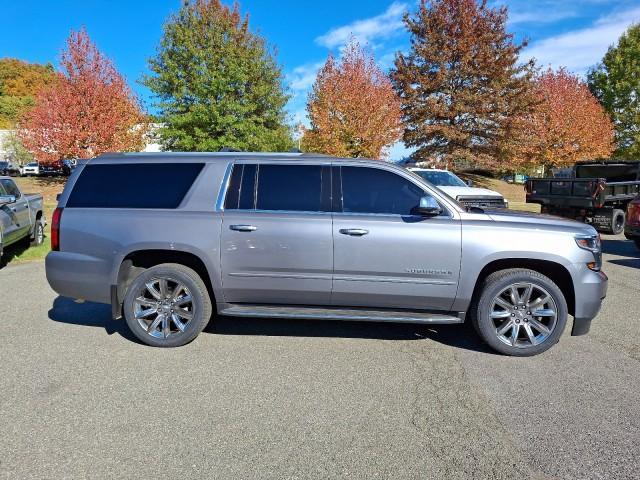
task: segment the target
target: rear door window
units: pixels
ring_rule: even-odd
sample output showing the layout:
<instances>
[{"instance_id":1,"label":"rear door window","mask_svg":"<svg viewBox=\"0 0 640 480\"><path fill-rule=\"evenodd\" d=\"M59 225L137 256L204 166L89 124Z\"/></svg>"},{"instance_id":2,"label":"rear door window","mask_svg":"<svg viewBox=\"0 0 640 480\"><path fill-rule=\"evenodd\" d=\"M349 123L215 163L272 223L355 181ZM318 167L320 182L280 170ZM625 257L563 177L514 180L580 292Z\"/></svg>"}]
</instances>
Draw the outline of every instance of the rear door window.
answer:
<instances>
[{"instance_id":1,"label":"rear door window","mask_svg":"<svg viewBox=\"0 0 640 480\"><path fill-rule=\"evenodd\" d=\"M205 164L199 163L149 163L127 164L118 164L103 164L87 165L76 182L67 202L67 207L76 208L120 208L173 209L178 207Z\"/></svg>"},{"instance_id":2,"label":"rear door window","mask_svg":"<svg viewBox=\"0 0 640 480\"><path fill-rule=\"evenodd\" d=\"M235 209L248 210L253 209L271 211L306 211L311 212L330 211L330 194L331 176L329 167L319 165L235 164L225 201L225 209Z\"/></svg>"}]
</instances>

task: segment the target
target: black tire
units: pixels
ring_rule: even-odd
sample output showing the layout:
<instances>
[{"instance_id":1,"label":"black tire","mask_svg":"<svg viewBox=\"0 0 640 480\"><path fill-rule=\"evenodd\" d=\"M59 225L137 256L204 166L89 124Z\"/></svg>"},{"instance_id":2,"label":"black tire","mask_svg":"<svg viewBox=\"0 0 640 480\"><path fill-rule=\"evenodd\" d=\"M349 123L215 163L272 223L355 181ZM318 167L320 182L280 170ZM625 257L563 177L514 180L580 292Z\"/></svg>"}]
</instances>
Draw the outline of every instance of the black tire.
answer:
<instances>
[{"instance_id":1,"label":"black tire","mask_svg":"<svg viewBox=\"0 0 640 480\"><path fill-rule=\"evenodd\" d=\"M212 303L206 285L198 274L192 269L180 264L172 264L168 263L158 265L145 270L129 285L124 299L123 308L125 318L128 326L134 335L145 344L157 347L176 347L184 345L196 338L209 322L212 314ZM154 337L143 327L135 316L136 308L135 302L139 295L145 288L145 284L159 279L165 279L174 284L180 283L186 287L191 297L191 308L190 312L192 316L182 331L174 331L162 338Z\"/></svg>"},{"instance_id":2,"label":"black tire","mask_svg":"<svg viewBox=\"0 0 640 480\"><path fill-rule=\"evenodd\" d=\"M481 286L477 295L470 308L471 321L478 334L490 347L499 352L507 355L524 357L540 354L556 344L564 331L567 321L568 310L566 300L560 289L552 280L538 272L527 269L508 269L493 273L486 278ZM532 284L535 289L544 289L554 302L556 313L555 322L549 334L539 343L534 345L529 342L524 329L524 323L519 323L518 330L519 333L522 327L523 332L515 335L517 346L507 344L499 338L498 331L503 324L496 326L490 315L493 304L498 295L513 284ZM525 315L527 323L540 320L540 318L531 320L532 314L524 309L515 312L519 315ZM519 322L525 322L524 318L513 317ZM522 345L518 339L519 335L523 338ZM529 323L529 332L534 324ZM510 318L504 318L504 322L510 321Z\"/></svg>"},{"instance_id":3,"label":"black tire","mask_svg":"<svg viewBox=\"0 0 640 480\"><path fill-rule=\"evenodd\" d=\"M34 228L34 237L30 240L31 246L37 246L41 245L44 241L44 224L41 219L38 219Z\"/></svg>"},{"instance_id":4,"label":"black tire","mask_svg":"<svg viewBox=\"0 0 640 480\"><path fill-rule=\"evenodd\" d=\"M626 218L625 211L618 209L614 209L612 213L611 229L611 233L615 235L619 235L619 234L623 233L625 225Z\"/></svg>"}]
</instances>

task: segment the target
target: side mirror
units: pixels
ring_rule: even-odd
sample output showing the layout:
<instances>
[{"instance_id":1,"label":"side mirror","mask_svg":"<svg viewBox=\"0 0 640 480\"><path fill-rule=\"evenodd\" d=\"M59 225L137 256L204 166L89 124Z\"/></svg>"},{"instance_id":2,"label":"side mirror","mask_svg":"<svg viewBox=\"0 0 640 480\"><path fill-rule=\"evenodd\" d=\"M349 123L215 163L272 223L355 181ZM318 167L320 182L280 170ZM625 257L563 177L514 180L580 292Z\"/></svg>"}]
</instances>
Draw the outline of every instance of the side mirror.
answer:
<instances>
[{"instance_id":1,"label":"side mirror","mask_svg":"<svg viewBox=\"0 0 640 480\"><path fill-rule=\"evenodd\" d=\"M418 206L413 208L411 213L415 215L425 216L426 217L437 216L442 213L442 209L436 200L430 195L427 195L420 198L420 202Z\"/></svg>"},{"instance_id":2,"label":"side mirror","mask_svg":"<svg viewBox=\"0 0 640 480\"><path fill-rule=\"evenodd\" d=\"M11 204L16 202L16 197L12 195L1 195L0 198L0 205L2 205Z\"/></svg>"},{"instance_id":3,"label":"side mirror","mask_svg":"<svg viewBox=\"0 0 640 480\"><path fill-rule=\"evenodd\" d=\"M471 180L467 180L466 183L469 187L472 187L473 185L473 181Z\"/></svg>"}]
</instances>

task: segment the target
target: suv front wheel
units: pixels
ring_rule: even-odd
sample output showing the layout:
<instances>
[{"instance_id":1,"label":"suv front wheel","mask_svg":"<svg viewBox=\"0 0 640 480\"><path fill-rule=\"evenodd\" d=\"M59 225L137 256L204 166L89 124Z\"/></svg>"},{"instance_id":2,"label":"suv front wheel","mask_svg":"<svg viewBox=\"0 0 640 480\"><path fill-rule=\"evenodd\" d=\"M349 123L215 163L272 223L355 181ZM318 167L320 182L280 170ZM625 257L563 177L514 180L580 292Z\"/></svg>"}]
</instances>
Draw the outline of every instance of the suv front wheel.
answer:
<instances>
[{"instance_id":1,"label":"suv front wheel","mask_svg":"<svg viewBox=\"0 0 640 480\"><path fill-rule=\"evenodd\" d=\"M194 339L206 326L212 314L212 304L205 284L195 271L183 265L167 263L151 267L139 275L127 289L123 306L126 321L133 334L145 344L160 347L175 347L185 345Z\"/></svg>"},{"instance_id":2,"label":"suv front wheel","mask_svg":"<svg viewBox=\"0 0 640 480\"><path fill-rule=\"evenodd\" d=\"M476 331L489 346L502 353L514 356L530 356L542 353L558 342L566 326L568 311L566 300L560 289L552 280L538 272L527 269L509 269L493 273L486 278L479 295L471 309L471 318Z\"/></svg>"}]
</instances>

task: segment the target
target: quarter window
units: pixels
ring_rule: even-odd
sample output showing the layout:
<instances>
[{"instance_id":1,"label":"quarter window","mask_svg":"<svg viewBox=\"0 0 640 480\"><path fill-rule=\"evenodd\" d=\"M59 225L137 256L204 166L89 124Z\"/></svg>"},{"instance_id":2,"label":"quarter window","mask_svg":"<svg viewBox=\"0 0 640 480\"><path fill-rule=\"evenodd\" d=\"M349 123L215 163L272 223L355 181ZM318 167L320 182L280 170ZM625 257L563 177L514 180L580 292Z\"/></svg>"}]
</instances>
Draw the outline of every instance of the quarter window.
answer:
<instances>
[{"instance_id":1,"label":"quarter window","mask_svg":"<svg viewBox=\"0 0 640 480\"><path fill-rule=\"evenodd\" d=\"M353 213L393 214L402 215L410 215L413 208L419 205L420 198L425 195L424 191L418 186L401 176L391 172L377 168L357 167L341 167L342 197L343 211Z\"/></svg>"},{"instance_id":2,"label":"quarter window","mask_svg":"<svg viewBox=\"0 0 640 480\"><path fill-rule=\"evenodd\" d=\"M133 164L115 163L113 164L89 164L83 170L75 184L66 206L73 208L133 208L174 209L178 207L205 164L199 163L145 163Z\"/></svg>"}]
</instances>

